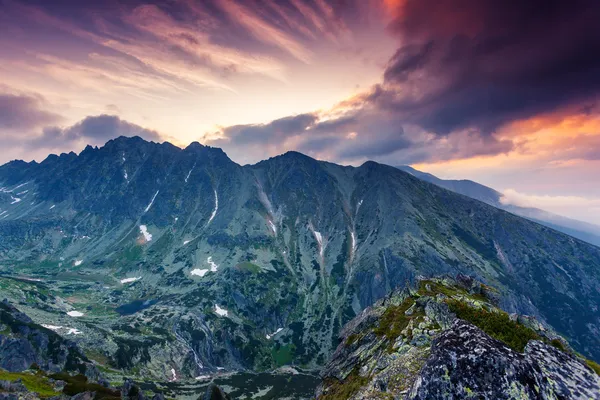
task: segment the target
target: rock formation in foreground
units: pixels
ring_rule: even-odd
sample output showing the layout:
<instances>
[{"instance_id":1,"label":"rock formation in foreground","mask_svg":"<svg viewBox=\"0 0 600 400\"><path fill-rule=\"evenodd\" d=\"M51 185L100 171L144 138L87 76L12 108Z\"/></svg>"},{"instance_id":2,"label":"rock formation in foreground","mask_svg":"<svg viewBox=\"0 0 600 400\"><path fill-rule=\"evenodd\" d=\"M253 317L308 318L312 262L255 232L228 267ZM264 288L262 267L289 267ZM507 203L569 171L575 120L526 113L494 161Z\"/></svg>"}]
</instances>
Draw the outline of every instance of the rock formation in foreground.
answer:
<instances>
[{"instance_id":1,"label":"rock formation in foreground","mask_svg":"<svg viewBox=\"0 0 600 400\"><path fill-rule=\"evenodd\" d=\"M316 393L317 400L348 399L465 399L600 399L600 366L575 353L566 341L553 331L529 317L506 314L494 304L498 296L495 290L462 275L454 279L420 279L416 288L398 291L365 310L345 327L340 334L342 341L321 374L323 381Z\"/></svg>"}]
</instances>

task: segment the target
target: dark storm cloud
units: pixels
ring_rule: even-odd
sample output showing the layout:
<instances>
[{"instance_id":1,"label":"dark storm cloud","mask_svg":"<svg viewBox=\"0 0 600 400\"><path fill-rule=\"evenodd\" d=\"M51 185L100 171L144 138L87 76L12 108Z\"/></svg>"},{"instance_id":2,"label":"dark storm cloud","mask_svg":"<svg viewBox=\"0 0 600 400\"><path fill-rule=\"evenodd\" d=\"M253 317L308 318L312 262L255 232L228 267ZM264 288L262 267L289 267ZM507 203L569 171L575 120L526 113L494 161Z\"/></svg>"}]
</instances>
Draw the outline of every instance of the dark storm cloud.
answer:
<instances>
[{"instance_id":1,"label":"dark storm cloud","mask_svg":"<svg viewBox=\"0 0 600 400\"><path fill-rule=\"evenodd\" d=\"M313 125L317 119L316 115L310 114L302 114L294 116L288 117L275 120L267 124L260 124L238 125L228 127L223 130L223 134L232 144L241 145L263 143L276 140L283 141L292 136L297 135Z\"/></svg>"},{"instance_id":2,"label":"dark storm cloud","mask_svg":"<svg viewBox=\"0 0 600 400\"><path fill-rule=\"evenodd\" d=\"M432 132L443 135L465 128L478 128L482 134L490 134L503 124L593 99L600 93L600 2L593 0L528 0L406 0L398 10L398 16L391 26L391 30L401 38L403 44L390 60L384 74L384 83L374 91L370 99L381 107L399 112L408 122L413 122Z\"/></svg>"},{"instance_id":3,"label":"dark storm cloud","mask_svg":"<svg viewBox=\"0 0 600 400\"><path fill-rule=\"evenodd\" d=\"M160 136L157 132L143 128L139 126L120 119L119 117L110 115L101 115L97 116L90 116L72 126L66 128L54 127L48 127L44 128L42 134L35 137L23 144L27 147L33 148L61 149L66 148L75 143L79 143L97 145L101 145L110 139L120 136L139 136L148 140L160 141Z\"/></svg>"},{"instance_id":4,"label":"dark storm cloud","mask_svg":"<svg viewBox=\"0 0 600 400\"><path fill-rule=\"evenodd\" d=\"M497 137L499 128L513 122L578 106L584 107L600 98L600 0L560 0L406 0L398 2L397 15L388 29L402 44L388 61L381 83L362 95L344 103L353 110L344 116L344 124L333 118L326 122L332 128L317 129L318 121L303 131L288 132L285 137L299 136L293 145L304 151L325 154L342 160L385 157L395 155L420 161L432 161L507 153L515 149L514 141ZM257 135L258 140L274 137Z\"/></svg>"},{"instance_id":5,"label":"dark storm cloud","mask_svg":"<svg viewBox=\"0 0 600 400\"><path fill-rule=\"evenodd\" d=\"M35 95L24 95L0 94L0 130L9 130L18 133L25 133L23 131L47 124L54 123L62 119L58 115L44 110L45 101L42 97Z\"/></svg>"}]
</instances>

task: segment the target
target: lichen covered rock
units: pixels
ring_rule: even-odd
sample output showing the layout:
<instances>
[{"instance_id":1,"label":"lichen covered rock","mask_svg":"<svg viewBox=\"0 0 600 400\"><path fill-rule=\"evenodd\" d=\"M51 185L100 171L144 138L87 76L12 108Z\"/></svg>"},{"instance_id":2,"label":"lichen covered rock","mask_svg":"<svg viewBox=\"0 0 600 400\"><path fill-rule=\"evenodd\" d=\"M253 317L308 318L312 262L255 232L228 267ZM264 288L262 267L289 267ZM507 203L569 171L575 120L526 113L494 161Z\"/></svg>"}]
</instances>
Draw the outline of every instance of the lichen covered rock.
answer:
<instances>
[{"instance_id":1,"label":"lichen covered rock","mask_svg":"<svg viewBox=\"0 0 600 400\"><path fill-rule=\"evenodd\" d=\"M456 279L420 279L415 290L404 289L366 309L341 331L341 343L321 374L323 381L317 390L316 397L320 400L347 399L408 399L412 400L473 398L480 399L600 399L600 377L568 345L556 332L533 318L525 316L512 316L499 309L496 303L498 297L494 290L468 277L460 276Z\"/></svg>"}]
</instances>

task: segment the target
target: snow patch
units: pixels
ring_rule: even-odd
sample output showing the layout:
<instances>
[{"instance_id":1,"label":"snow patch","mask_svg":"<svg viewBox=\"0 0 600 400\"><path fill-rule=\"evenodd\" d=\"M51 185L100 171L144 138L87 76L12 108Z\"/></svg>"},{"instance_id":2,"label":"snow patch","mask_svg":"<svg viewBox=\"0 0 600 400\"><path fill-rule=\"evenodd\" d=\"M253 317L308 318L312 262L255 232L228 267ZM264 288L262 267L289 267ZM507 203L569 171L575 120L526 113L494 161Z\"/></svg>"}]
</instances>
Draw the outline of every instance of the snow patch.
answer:
<instances>
[{"instance_id":1,"label":"snow patch","mask_svg":"<svg viewBox=\"0 0 600 400\"><path fill-rule=\"evenodd\" d=\"M67 327L59 326L52 325L42 324L42 326L53 331L58 332L62 330L67 330L66 335L78 335L83 333L79 330L75 328L71 328Z\"/></svg>"},{"instance_id":2,"label":"snow patch","mask_svg":"<svg viewBox=\"0 0 600 400\"><path fill-rule=\"evenodd\" d=\"M57 331L63 328L62 326L58 326L52 325L42 324L43 327L54 331Z\"/></svg>"},{"instance_id":3,"label":"snow patch","mask_svg":"<svg viewBox=\"0 0 600 400\"><path fill-rule=\"evenodd\" d=\"M266 335L266 339L269 340L273 337L279 333L284 329L282 328L278 328L275 332Z\"/></svg>"},{"instance_id":4,"label":"snow patch","mask_svg":"<svg viewBox=\"0 0 600 400\"><path fill-rule=\"evenodd\" d=\"M129 181L128 180L128 174L126 170L124 170L124 176L125 180Z\"/></svg>"},{"instance_id":5,"label":"snow patch","mask_svg":"<svg viewBox=\"0 0 600 400\"><path fill-rule=\"evenodd\" d=\"M144 211L145 213L148 212L153 204L154 201L159 192L159 190L157 190L157 191L152 198L151 201L145 209Z\"/></svg>"},{"instance_id":6,"label":"snow patch","mask_svg":"<svg viewBox=\"0 0 600 400\"><path fill-rule=\"evenodd\" d=\"M218 265L213 261L211 256L207 258L207 263L211 266L210 271L213 272L217 272L218 269Z\"/></svg>"},{"instance_id":7,"label":"snow patch","mask_svg":"<svg viewBox=\"0 0 600 400\"><path fill-rule=\"evenodd\" d=\"M354 257L356 252L357 247L357 243L356 234L354 230L351 230L351 257L351 261Z\"/></svg>"},{"instance_id":8,"label":"snow patch","mask_svg":"<svg viewBox=\"0 0 600 400\"><path fill-rule=\"evenodd\" d=\"M48 209L53 210L51 209L55 208L55 205L53 205Z\"/></svg>"},{"instance_id":9,"label":"snow patch","mask_svg":"<svg viewBox=\"0 0 600 400\"><path fill-rule=\"evenodd\" d=\"M228 312L227 310L220 307L216 304L215 305L215 313L221 316L227 317L228 316Z\"/></svg>"},{"instance_id":10,"label":"snow patch","mask_svg":"<svg viewBox=\"0 0 600 400\"><path fill-rule=\"evenodd\" d=\"M214 190L215 200L215 205L212 213L207 224L207 225L211 223L211 222L214 218L215 217L218 210L218 195L216 190Z\"/></svg>"},{"instance_id":11,"label":"snow patch","mask_svg":"<svg viewBox=\"0 0 600 400\"><path fill-rule=\"evenodd\" d=\"M8 193L12 193L15 190L29 183L30 182L26 182L26 183L21 184L17 186L12 189L9 190L5 187L0 188L0 192Z\"/></svg>"},{"instance_id":12,"label":"snow patch","mask_svg":"<svg viewBox=\"0 0 600 400\"><path fill-rule=\"evenodd\" d=\"M195 270L191 270L190 273L192 275L194 275L202 277L207 273L209 272L209 269L193 269Z\"/></svg>"},{"instance_id":13,"label":"snow patch","mask_svg":"<svg viewBox=\"0 0 600 400\"><path fill-rule=\"evenodd\" d=\"M11 194L11 198L13 201L9 204L14 204L19 202L23 199L15 197L14 198Z\"/></svg>"},{"instance_id":14,"label":"snow patch","mask_svg":"<svg viewBox=\"0 0 600 400\"><path fill-rule=\"evenodd\" d=\"M24 191L23 191L19 193L17 193L17 196L25 194L30 190L26 190Z\"/></svg>"},{"instance_id":15,"label":"snow patch","mask_svg":"<svg viewBox=\"0 0 600 400\"><path fill-rule=\"evenodd\" d=\"M74 261L74 266L80 266L83 262L83 260L78 260Z\"/></svg>"},{"instance_id":16,"label":"snow patch","mask_svg":"<svg viewBox=\"0 0 600 400\"><path fill-rule=\"evenodd\" d=\"M274 223L270 220L268 220L268 222L269 226L275 235L277 235L277 228Z\"/></svg>"},{"instance_id":17,"label":"snow patch","mask_svg":"<svg viewBox=\"0 0 600 400\"><path fill-rule=\"evenodd\" d=\"M317 231L314 231L313 233L318 244L319 250L319 254L322 258L323 257L325 248L323 241L323 238L321 233Z\"/></svg>"},{"instance_id":18,"label":"snow patch","mask_svg":"<svg viewBox=\"0 0 600 400\"><path fill-rule=\"evenodd\" d=\"M193 167L188 173L184 181L186 183L187 183L190 176L193 170Z\"/></svg>"},{"instance_id":19,"label":"snow patch","mask_svg":"<svg viewBox=\"0 0 600 400\"><path fill-rule=\"evenodd\" d=\"M77 311L70 311L66 314L72 317L81 317L85 315L81 312Z\"/></svg>"},{"instance_id":20,"label":"snow patch","mask_svg":"<svg viewBox=\"0 0 600 400\"><path fill-rule=\"evenodd\" d=\"M185 240L183 243L183 245L186 245L192 241L190 240Z\"/></svg>"},{"instance_id":21,"label":"snow patch","mask_svg":"<svg viewBox=\"0 0 600 400\"><path fill-rule=\"evenodd\" d=\"M195 380L206 380L211 379L211 376L209 375L202 375L197 377L196 376Z\"/></svg>"},{"instance_id":22,"label":"snow patch","mask_svg":"<svg viewBox=\"0 0 600 400\"><path fill-rule=\"evenodd\" d=\"M152 240L152 234L148 232L147 226L145 225L140 225L139 227L140 231L144 237L147 243L148 242Z\"/></svg>"},{"instance_id":23,"label":"snow patch","mask_svg":"<svg viewBox=\"0 0 600 400\"><path fill-rule=\"evenodd\" d=\"M129 283L137 281L141 279L141 277L132 277L130 278L125 278L120 280L120 283L123 284Z\"/></svg>"},{"instance_id":24,"label":"snow patch","mask_svg":"<svg viewBox=\"0 0 600 400\"><path fill-rule=\"evenodd\" d=\"M43 282L43 280L41 279L36 278L22 277L21 279L28 281L35 282Z\"/></svg>"},{"instance_id":25,"label":"snow patch","mask_svg":"<svg viewBox=\"0 0 600 400\"><path fill-rule=\"evenodd\" d=\"M170 381L172 382L177 381L177 377L176 370L173 368L171 368L172 379L171 377Z\"/></svg>"}]
</instances>

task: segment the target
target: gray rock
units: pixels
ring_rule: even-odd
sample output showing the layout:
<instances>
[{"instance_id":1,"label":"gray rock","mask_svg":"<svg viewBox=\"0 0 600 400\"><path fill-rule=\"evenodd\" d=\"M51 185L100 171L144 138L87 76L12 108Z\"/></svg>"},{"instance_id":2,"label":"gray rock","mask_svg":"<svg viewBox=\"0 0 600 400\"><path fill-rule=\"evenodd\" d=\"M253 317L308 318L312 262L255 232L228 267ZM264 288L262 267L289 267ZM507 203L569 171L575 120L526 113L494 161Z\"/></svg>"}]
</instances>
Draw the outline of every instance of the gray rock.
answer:
<instances>
[{"instance_id":1,"label":"gray rock","mask_svg":"<svg viewBox=\"0 0 600 400\"><path fill-rule=\"evenodd\" d=\"M595 399L600 398L600 378L578 360L539 341L531 341L523 354L513 351L502 343L490 337L478 328L467 322L457 319L450 328L435 339L431 350L431 354L414 385L408 398L412 400L472 398L495 400L495 399Z\"/></svg>"}]
</instances>

